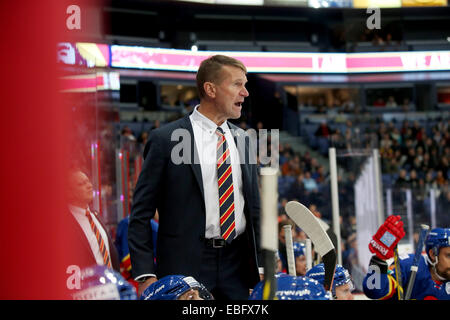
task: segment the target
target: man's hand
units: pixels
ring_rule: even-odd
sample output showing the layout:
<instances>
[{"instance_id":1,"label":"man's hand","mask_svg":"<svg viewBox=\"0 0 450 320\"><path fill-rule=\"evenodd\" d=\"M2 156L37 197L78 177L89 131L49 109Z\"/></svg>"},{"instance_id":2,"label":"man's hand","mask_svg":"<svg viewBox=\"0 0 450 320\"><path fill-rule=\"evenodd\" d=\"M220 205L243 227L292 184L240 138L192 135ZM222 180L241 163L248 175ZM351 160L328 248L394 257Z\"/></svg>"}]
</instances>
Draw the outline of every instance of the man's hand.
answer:
<instances>
[{"instance_id":1,"label":"man's hand","mask_svg":"<svg viewBox=\"0 0 450 320\"><path fill-rule=\"evenodd\" d=\"M403 228L403 223L400 219L400 216L389 216L384 223L380 227L377 232L372 238L369 245L369 250L382 260L386 260L393 257L395 248L400 240L405 236L405 232Z\"/></svg>"},{"instance_id":2,"label":"man's hand","mask_svg":"<svg viewBox=\"0 0 450 320\"><path fill-rule=\"evenodd\" d=\"M138 286L138 297L140 297L147 287L151 286L150 285L158 280L156 277L149 277L145 282L139 283Z\"/></svg>"}]
</instances>

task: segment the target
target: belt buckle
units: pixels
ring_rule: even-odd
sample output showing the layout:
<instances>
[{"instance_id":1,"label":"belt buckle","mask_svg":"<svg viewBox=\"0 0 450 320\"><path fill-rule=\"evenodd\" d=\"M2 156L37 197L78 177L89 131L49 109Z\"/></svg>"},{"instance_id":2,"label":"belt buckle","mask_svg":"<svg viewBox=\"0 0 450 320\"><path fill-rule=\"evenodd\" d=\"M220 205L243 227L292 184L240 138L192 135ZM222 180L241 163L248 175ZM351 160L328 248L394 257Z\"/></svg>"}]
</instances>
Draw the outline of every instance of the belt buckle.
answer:
<instances>
[{"instance_id":1,"label":"belt buckle","mask_svg":"<svg viewBox=\"0 0 450 320\"><path fill-rule=\"evenodd\" d=\"M224 247L224 240L222 239L213 239L212 244L213 244L213 248L220 248Z\"/></svg>"}]
</instances>

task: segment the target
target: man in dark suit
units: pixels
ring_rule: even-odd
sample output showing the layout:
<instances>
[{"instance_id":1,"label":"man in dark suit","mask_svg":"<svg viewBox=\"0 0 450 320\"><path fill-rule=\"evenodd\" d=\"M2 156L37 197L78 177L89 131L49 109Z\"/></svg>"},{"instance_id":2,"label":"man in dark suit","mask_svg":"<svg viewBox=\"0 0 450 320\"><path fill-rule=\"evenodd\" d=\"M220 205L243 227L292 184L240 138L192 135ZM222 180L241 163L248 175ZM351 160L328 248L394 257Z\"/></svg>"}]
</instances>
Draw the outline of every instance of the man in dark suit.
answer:
<instances>
[{"instance_id":1,"label":"man in dark suit","mask_svg":"<svg viewBox=\"0 0 450 320\"><path fill-rule=\"evenodd\" d=\"M260 280L258 262L260 254L259 243L259 227L260 204L256 163L251 161L249 138L245 132L226 120L240 118L243 101L249 94L245 87L247 80L245 67L240 61L221 55L208 58L201 63L197 73L197 85L201 101L190 115L152 131L144 152L144 164L135 190L128 235L133 277L140 283L139 294L158 278L168 275L180 274L193 277L206 286L216 299L247 299L251 288ZM159 213L156 264L149 220L153 217L157 208Z\"/></svg>"},{"instance_id":2,"label":"man in dark suit","mask_svg":"<svg viewBox=\"0 0 450 320\"><path fill-rule=\"evenodd\" d=\"M72 223L72 230L67 230L67 234L72 236L73 253L71 264L75 265L82 269L96 264L101 265L105 265L112 269L119 271L119 263L117 250L105 226L96 212L90 210L89 205L93 199L93 187L88 177L82 171L76 170L72 170L68 175L68 208Z\"/></svg>"}]
</instances>

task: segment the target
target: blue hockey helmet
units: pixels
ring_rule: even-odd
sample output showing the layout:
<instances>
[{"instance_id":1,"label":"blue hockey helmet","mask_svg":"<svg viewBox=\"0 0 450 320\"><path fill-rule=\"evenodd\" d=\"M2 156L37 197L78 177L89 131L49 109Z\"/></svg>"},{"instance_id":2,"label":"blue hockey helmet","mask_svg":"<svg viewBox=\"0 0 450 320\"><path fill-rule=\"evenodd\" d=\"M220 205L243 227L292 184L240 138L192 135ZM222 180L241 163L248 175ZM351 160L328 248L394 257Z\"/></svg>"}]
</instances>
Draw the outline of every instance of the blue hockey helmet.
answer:
<instances>
[{"instance_id":1,"label":"blue hockey helmet","mask_svg":"<svg viewBox=\"0 0 450 320\"><path fill-rule=\"evenodd\" d=\"M350 275L347 269L346 269L341 265L337 264L336 266L332 290L334 294L335 288L344 285L348 283L350 284L350 288L353 289L354 288L352 280ZM309 270L306 274L306 276L318 281L322 286L324 283L325 273L324 264L320 263Z\"/></svg>"},{"instance_id":2,"label":"blue hockey helmet","mask_svg":"<svg viewBox=\"0 0 450 320\"><path fill-rule=\"evenodd\" d=\"M164 277L153 283L149 287L145 289L140 298L142 300L176 300L183 294L192 289L198 290L199 296L201 298L204 300L214 300L212 294L200 283L192 277L188 277L181 275L170 275Z\"/></svg>"},{"instance_id":3,"label":"blue hockey helmet","mask_svg":"<svg viewBox=\"0 0 450 320\"><path fill-rule=\"evenodd\" d=\"M135 288L126 280L122 276L119 272L100 265L95 265L81 270L81 274L80 289L75 292L72 296L74 300L137 300L137 296Z\"/></svg>"},{"instance_id":4,"label":"blue hockey helmet","mask_svg":"<svg viewBox=\"0 0 450 320\"><path fill-rule=\"evenodd\" d=\"M323 286L315 280L301 276L292 276L284 274L278 274L275 276L277 283L276 299L281 300L330 300L331 298L330 294L326 292ZM261 281L256 285L249 298L249 300L262 300L264 281Z\"/></svg>"},{"instance_id":5,"label":"blue hockey helmet","mask_svg":"<svg viewBox=\"0 0 450 320\"><path fill-rule=\"evenodd\" d=\"M428 258L429 256L429 250L430 252L431 248L436 256L439 254L439 249L442 247L449 247L450 245L450 228L433 228L429 233L426 239L425 244L426 251Z\"/></svg>"},{"instance_id":6,"label":"blue hockey helmet","mask_svg":"<svg viewBox=\"0 0 450 320\"><path fill-rule=\"evenodd\" d=\"M294 242L293 244L294 256L295 258L301 256L305 255L306 247L306 245L304 243L300 242Z\"/></svg>"}]
</instances>

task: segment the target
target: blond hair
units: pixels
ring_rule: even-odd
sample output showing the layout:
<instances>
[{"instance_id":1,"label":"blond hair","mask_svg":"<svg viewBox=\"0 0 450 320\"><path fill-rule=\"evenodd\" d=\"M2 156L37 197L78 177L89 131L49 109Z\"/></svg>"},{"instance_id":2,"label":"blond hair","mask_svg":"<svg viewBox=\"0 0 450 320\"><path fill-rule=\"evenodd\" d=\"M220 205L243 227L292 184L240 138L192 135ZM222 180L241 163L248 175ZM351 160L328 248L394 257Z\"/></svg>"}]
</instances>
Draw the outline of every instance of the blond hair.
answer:
<instances>
[{"instance_id":1,"label":"blond hair","mask_svg":"<svg viewBox=\"0 0 450 320\"><path fill-rule=\"evenodd\" d=\"M222 72L221 71L223 66L230 66L238 68L247 73L247 69L242 62L234 58L228 56L220 55L214 55L205 60L202 61L199 67L196 78L198 92L201 100L206 95L203 86L205 82L221 83Z\"/></svg>"}]
</instances>

